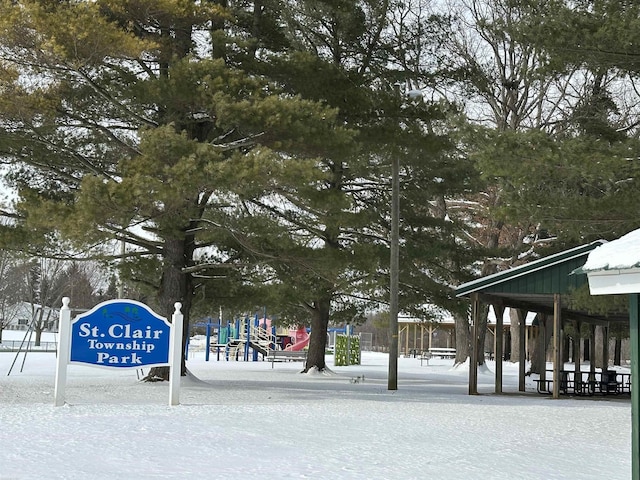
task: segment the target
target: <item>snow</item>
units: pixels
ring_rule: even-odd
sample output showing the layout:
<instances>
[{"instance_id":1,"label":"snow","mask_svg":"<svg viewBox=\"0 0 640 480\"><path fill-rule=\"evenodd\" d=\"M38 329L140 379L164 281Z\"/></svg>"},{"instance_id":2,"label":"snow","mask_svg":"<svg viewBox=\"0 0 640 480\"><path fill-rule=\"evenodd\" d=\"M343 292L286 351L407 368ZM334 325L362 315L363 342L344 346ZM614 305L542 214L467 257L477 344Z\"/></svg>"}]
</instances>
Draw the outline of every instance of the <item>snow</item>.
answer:
<instances>
[{"instance_id":1,"label":"snow","mask_svg":"<svg viewBox=\"0 0 640 480\"><path fill-rule=\"evenodd\" d=\"M640 266L640 229L629 232L616 240L602 244L591 251L582 270L586 272L597 270L628 269Z\"/></svg>"},{"instance_id":2,"label":"snow","mask_svg":"<svg viewBox=\"0 0 640 480\"><path fill-rule=\"evenodd\" d=\"M527 394L517 394L517 364L505 363L504 389L511 394L493 395L493 361L479 372L479 396L468 396L468 368L453 369L452 360L431 359L428 365L417 358L398 359L398 391L387 391L388 355L363 351L361 366L335 367L328 355L331 373L300 374L301 363L244 362L204 360L204 351L196 344L190 346L188 366L193 375L182 379L181 405L168 406L169 383L139 383L136 370L112 370L76 365L69 365L65 407L53 407L55 353L32 353L19 357L10 376L6 375L17 354L0 351L0 479L233 479L271 478L276 479L575 479L630 478L631 412L629 397L564 398L559 400L536 394L533 380L527 376Z\"/></svg>"}]
</instances>

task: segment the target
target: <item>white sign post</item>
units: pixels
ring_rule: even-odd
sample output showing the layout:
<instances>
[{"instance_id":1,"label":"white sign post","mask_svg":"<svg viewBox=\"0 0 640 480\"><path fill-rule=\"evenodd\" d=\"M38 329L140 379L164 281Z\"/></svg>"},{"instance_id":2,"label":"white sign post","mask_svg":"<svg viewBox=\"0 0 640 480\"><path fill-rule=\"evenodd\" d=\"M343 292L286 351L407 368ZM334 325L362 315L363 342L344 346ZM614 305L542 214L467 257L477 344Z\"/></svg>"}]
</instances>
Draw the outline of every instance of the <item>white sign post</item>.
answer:
<instances>
[{"instance_id":1,"label":"white sign post","mask_svg":"<svg viewBox=\"0 0 640 480\"><path fill-rule=\"evenodd\" d=\"M174 312L172 318L172 322L170 348L170 359L171 363L170 374L170 394L169 405L179 405L180 382L182 363L182 347L183 325L183 315L181 312L182 303L176 303Z\"/></svg>"},{"instance_id":2,"label":"white sign post","mask_svg":"<svg viewBox=\"0 0 640 480\"><path fill-rule=\"evenodd\" d=\"M57 357L54 395L55 399L54 406L64 406L64 396L66 383L67 367L69 362L70 342L70 311L69 304L70 300L67 296L62 299L63 305L60 312L59 327L59 339Z\"/></svg>"},{"instance_id":3,"label":"white sign post","mask_svg":"<svg viewBox=\"0 0 640 480\"><path fill-rule=\"evenodd\" d=\"M65 297L60 314L60 326L55 385L55 406L61 406L65 404L64 398L68 363L111 368L135 368L163 366L170 366L170 405L179 405L179 392L182 361L182 347L183 317L180 303L176 303L171 323L151 310L148 306L134 300L113 300L101 303L89 311L78 316L72 320L69 305L69 298Z\"/></svg>"}]
</instances>

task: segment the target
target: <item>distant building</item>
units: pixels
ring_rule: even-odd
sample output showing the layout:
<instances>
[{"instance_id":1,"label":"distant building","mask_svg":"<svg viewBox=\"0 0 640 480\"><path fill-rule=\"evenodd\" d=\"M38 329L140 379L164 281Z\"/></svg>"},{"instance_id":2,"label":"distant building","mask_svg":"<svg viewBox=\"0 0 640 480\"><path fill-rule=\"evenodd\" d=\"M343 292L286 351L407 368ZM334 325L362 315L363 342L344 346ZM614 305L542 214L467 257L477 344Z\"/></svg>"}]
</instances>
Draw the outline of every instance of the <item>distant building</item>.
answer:
<instances>
[{"instance_id":1,"label":"distant building","mask_svg":"<svg viewBox=\"0 0 640 480\"><path fill-rule=\"evenodd\" d=\"M60 310L27 302L19 302L7 308L5 314L9 320L4 328L8 330L27 330L30 325L35 325L34 321L41 319L42 323L42 331L58 331L58 325L59 311Z\"/></svg>"}]
</instances>

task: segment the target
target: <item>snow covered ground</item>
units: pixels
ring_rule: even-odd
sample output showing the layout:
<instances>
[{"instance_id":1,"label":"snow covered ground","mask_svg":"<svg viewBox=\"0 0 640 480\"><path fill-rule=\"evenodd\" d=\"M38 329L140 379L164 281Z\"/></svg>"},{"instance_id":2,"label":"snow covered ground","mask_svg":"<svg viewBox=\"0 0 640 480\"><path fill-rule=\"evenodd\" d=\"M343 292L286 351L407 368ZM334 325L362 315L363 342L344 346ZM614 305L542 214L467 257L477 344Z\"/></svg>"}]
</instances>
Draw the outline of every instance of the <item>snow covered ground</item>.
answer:
<instances>
[{"instance_id":1,"label":"snow covered ground","mask_svg":"<svg viewBox=\"0 0 640 480\"><path fill-rule=\"evenodd\" d=\"M53 407L55 353L30 353L20 357L7 377L16 353L0 352L0 479L98 479L395 479L630 479L630 399L600 397L556 400L536 394L533 381L527 380L528 395L517 394L517 365L505 364L504 388L512 395L494 396L492 371L479 372L479 396L467 396L467 369L452 369L452 360L431 360L428 366L415 358L400 358L398 391L387 391L387 354L364 353L361 366L335 367L328 356L332 374L300 374L301 363L293 363L246 362L204 361L204 352L193 344L187 366L195 376L182 379L181 405L170 408L168 384L139 383L135 370L112 370L70 365L65 407Z\"/></svg>"}]
</instances>

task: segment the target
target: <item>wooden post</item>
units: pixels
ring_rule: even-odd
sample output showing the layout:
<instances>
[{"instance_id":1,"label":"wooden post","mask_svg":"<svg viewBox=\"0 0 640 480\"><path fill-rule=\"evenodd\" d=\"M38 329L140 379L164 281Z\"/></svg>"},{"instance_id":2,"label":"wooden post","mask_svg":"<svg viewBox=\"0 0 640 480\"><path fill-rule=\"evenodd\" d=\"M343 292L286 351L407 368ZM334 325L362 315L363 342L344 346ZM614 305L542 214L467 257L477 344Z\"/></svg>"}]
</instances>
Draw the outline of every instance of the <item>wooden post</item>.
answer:
<instances>
[{"instance_id":1,"label":"wooden post","mask_svg":"<svg viewBox=\"0 0 640 480\"><path fill-rule=\"evenodd\" d=\"M526 388L525 384L526 364L526 346L525 342L526 338L526 316L528 312L524 310L519 309L517 312L519 320L519 367L519 391L525 392Z\"/></svg>"},{"instance_id":2,"label":"wooden post","mask_svg":"<svg viewBox=\"0 0 640 480\"><path fill-rule=\"evenodd\" d=\"M503 355L502 348L503 334L502 336L503 328L504 306L500 305L493 305L494 311L496 318L496 324L494 336L494 347L495 369L495 393L503 393Z\"/></svg>"},{"instance_id":3,"label":"wooden post","mask_svg":"<svg viewBox=\"0 0 640 480\"><path fill-rule=\"evenodd\" d=\"M470 331L471 349L469 356L469 395L476 395L478 392L477 388L478 378L477 365L478 353L477 355L478 345L477 326L479 314L480 302L478 293L474 293L471 295L472 305L471 332Z\"/></svg>"},{"instance_id":4,"label":"wooden post","mask_svg":"<svg viewBox=\"0 0 640 480\"><path fill-rule=\"evenodd\" d=\"M595 379L595 371L596 367L595 360L595 333L596 327L593 323L590 327L591 335L589 340L590 346L590 377Z\"/></svg>"},{"instance_id":5,"label":"wooden post","mask_svg":"<svg viewBox=\"0 0 640 480\"><path fill-rule=\"evenodd\" d=\"M552 398L557 399L559 398L560 386L560 375L559 373L562 359L561 356L561 298L560 294L554 294L554 309L553 330L554 344L553 367L553 387Z\"/></svg>"},{"instance_id":6,"label":"wooden post","mask_svg":"<svg viewBox=\"0 0 640 480\"><path fill-rule=\"evenodd\" d=\"M501 374L500 375L502 379L504 355L504 313L496 317L496 347L494 355L496 360L496 369L500 369Z\"/></svg>"},{"instance_id":7,"label":"wooden post","mask_svg":"<svg viewBox=\"0 0 640 480\"><path fill-rule=\"evenodd\" d=\"M631 363L631 425L632 437L631 446L632 468L632 480L640 480L640 383L638 377L640 373L639 367L640 363L640 315L639 300L640 294L629 294L630 308L629 307L630 322Z\"/></svg>"},{"instance_id":8,"label":"wooden post","mask_svg":"<svg viewBox=\"0 0 640 480\"><path fill-rule=\"evenodd\" d=\"M581 326L581 322L577 321L576 326L577 334L575 339L574 337L574 349L573 354L575 367L574 374L574 390L578 390L579 386L578 382L581 382L582 378L581 373L581 338L580 334Z\"/></svg>"}]
</instances>

